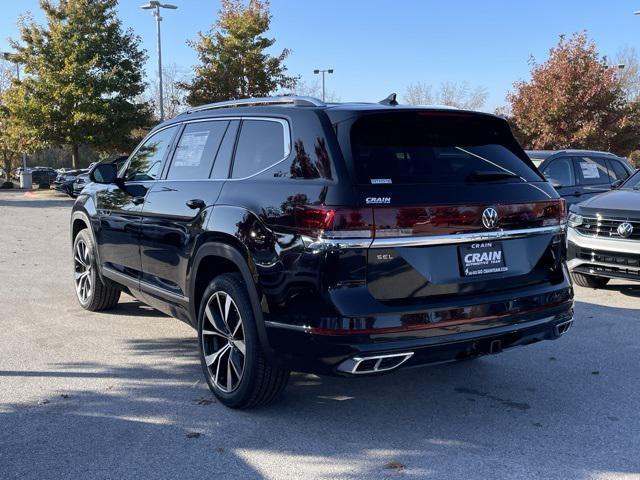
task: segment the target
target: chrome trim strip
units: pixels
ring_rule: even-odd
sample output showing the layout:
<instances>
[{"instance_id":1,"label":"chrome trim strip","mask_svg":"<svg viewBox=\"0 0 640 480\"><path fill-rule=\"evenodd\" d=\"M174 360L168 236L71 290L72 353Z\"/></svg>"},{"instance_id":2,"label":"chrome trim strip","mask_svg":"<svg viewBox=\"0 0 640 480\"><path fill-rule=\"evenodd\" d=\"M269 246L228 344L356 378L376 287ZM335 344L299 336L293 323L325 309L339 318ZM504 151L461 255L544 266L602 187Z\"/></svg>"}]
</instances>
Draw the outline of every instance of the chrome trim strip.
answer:
<instances>
[{"instance_id":1,"label":"chrome trim strip","mask_svg":"<svg viewBox=\"0 0 640 480\"><path fill-rule=\"evenodd\" d=\"M158 295L167 299L172 300L184 304L188 304L189 298L183 295L175 293L154 285L140 279L140 289L149 293L154 293Z\"/></svg>"},{"instance_id":2,"label":"chrome trim strip","mask_svg":"<svg viewBox=\"0 0 640 480\"><path fill-rule=\"evenodd\" d=\"M612 263L595 261L578 258L576 258L568 261L567 263L570 270L572 270L578 267L587 266L598 266L617 269L626 270L631 270L640 272L640 267L631 266L627 265Z\"/></svg>"},{"instance_id":3,"label":"chrome trim strip","mask_svg":"<svg viewBox=\"0 0 640 480\"><path fill-rule=\"evenodd\" d=\"M568 230L567 240L572 243L583 248L588 248L604 252L640 254L640 241L632 239L625 239L610 237L587 235L582 234L573 227L569 227Z\"/></svg>"},{"instance_id":4,"label":"chrome trim strip","mask_svg":"<svg viewBox=\"0 0 640 480\"><path fill-rule=\"evenodd\" d=\"M478 242L496 240L503 240L532 236L550 234L562 233L565 229L564 225L551 226L502 231L490 231L478 233L469 233L415 237L375 238L371 245L372 248L408 247L438 245L455 244L471 242Z\"/></svg>"},{"instance_id":5,"label":"chrome trim strip","mask_svg":"<svg viewBox=\"0 0 640 480\"><path fill-rule=\"evenodd\" d=\"M307 326L294 325L277 322L271 321L266 321L265 319L264 324L269 327L285 329L304 332L304 333L308 333L311 331L311 327Z\"/></svg>"},{"instance_id":6,"label":"chrome trim strip","mask_svg":"<svg viewBox=\"0 0 640 480\"><path fill-rule=\"evenodd\" d=\"M105 276L130 288L141 291L145 291L163 296L183 304L188 304L189 298L185 296L171 292L165 289L156 286L144 281L137 279L106 266L102 266L102 271Z\"/></svg>"}]
</instances>

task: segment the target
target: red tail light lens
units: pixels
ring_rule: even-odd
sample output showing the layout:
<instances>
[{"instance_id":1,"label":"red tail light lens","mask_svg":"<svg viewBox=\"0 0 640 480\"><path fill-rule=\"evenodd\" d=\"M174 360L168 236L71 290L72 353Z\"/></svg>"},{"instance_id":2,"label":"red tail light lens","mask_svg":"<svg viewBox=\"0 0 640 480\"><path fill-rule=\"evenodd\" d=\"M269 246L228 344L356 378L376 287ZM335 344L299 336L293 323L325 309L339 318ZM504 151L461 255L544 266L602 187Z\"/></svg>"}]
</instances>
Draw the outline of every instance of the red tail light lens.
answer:
<instances>
[{"instance_id":1,"label":"red tail light lens","mask_svg":"<svg viewBox=\"0 0 640 480\"><path fill-rule=\"evenodd\" d=\"M300 233L313 237L317 237L322 236L326 238L373 238L374 227L373 224L373 212L371 208L357 209L352 209L337 207L304 207L296 210L296 226Z\"/></svg>"},{"instance_id":2,"label":"red tail light lens","mask_svg":"<svg viewBox=\"0 0 640 480\"><path fill-rule=\"evenodd\" d=\"M316 238L373 238L444 235L463 233L479 233L494 230L512 230L561 225L565 224L567 214L565 201L561 198L547 201L500 205L461 205L394 207L382 207L355 209L322 206L312 207L302 207L296 210L296 227L301 234ZM496 227L488 229L482 224L482 214L487 207L495 208L498 214Z\"/></svg>"}]
</instances>

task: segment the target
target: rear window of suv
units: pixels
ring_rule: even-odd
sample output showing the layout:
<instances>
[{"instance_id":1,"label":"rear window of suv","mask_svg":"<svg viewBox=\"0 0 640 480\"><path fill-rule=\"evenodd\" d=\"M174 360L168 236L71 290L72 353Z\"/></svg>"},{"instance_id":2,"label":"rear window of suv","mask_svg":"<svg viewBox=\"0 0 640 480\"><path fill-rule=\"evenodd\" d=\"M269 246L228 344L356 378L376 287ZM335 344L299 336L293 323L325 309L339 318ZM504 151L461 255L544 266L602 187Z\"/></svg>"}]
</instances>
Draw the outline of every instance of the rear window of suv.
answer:
<instances>
[{"instance_id":1,"label":"rear window of suv","mask_svg":"<svg viewBox=\"0 0 640 480\"><path fill-rule=\"evenodd\" d=\"M368 115L356 121L350 130L353 164L358 184L381 183L405 184L426 183L464 183L479 174L507 173L517 175L512 181L543 181L515 149L514 140L505 122L499 119L460 112L404 112L398 113Z\"/></svg>"}]
</instances>

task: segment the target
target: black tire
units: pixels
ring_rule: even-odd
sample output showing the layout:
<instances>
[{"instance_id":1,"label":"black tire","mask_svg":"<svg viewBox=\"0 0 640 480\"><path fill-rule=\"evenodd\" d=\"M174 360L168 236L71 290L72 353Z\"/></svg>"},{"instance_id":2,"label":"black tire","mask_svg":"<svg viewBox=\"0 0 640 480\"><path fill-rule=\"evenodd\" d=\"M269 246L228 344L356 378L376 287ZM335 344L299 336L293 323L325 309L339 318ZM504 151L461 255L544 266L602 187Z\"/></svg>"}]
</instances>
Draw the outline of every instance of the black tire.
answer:
<instances>
[{"instance_id":1,"label":"black tire","mask_svg":"<svg viewBox=\"0 0 640 480\"><path fill-rule=\"evenodd\" d=\"M208 286L203 295L198 314L198 338L200 357L204 375L211 390L221 403L231 408L240 409L262 406L274 401L286 387L290 373L288 369L272 365L266 359L260 345L252 305L243 280L239 273L226 273L215 278ZM223 318L224 306L216 307L225 303L229 296L231 301L227 310L227 319ZM238 367L241 362L243 366L238 375Z\"/></svg>"},{"instance_id":2,"label":"black tire","mask_svg":"<svg viewBox=\"0 0 640 480\"><path fill-rule=\"evenodd\" d=\"M572 272L572 277L575 283L576 284L582 287L593 288L595 289L604 287L609 281L609 278L593 276L580 273L576 272Z\"/></svg>"},{"instance_id":3,"label":"black tire","mask_svg":"<svg viewBox=\"0 0 640 480\"><path fill-rule=\"evenodd\" d=\"M113 308L118 302L120 297L121 291L109 283L104 283L101 279L98 273L98 267L95 254L95 246L91 235L87 229L82 229L74 239L73 249L74 277L74 281L76 289L76 297L82 308L91 311L101 311ZM82 246L86 246L86 254L82 253L84 250Z\"/></svg>"}]
</instances>

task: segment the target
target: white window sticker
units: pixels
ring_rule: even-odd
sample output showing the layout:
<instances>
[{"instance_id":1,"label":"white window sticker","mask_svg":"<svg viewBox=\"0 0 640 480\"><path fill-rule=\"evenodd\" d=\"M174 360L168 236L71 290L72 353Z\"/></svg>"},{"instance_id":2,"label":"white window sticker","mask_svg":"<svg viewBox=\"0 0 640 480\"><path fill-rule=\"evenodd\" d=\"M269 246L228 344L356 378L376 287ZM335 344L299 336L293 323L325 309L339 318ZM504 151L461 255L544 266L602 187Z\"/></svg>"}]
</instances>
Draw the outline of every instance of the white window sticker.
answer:
<instances>
[{"instance_id":1,"label":"white window sticker","mask_svg":"<svg viewBox=\"0 0 640 480\"><path fill-rule=\"evenodd\" d=\"M371 179L371 184L391 184L392 182L392 180L383 178L384 179Z\"/></svg>"},{"instance_id":2,"label":"white window sticker","mask_svg":"<svg viewBox=\"0 0 640 480\"><path fill-rule=\"evenodd\" d=\"M210 132L208 130L185 133L180 140L175 156L173 165L177 167L196 167L200 165L207 140Z\"/></svg>"},{"instance_id":3,"label":"white window sticker","mask_svg":"<svg viewBox=\"0 0 640 480\"><path fill-rule=\"evenodd\" d=\"M595 179L600 178L600 173L598 169L598 164L590 162L580 161L581 171L582 169L582 174L584 179Z\"/></svg>"}]
</instances>

